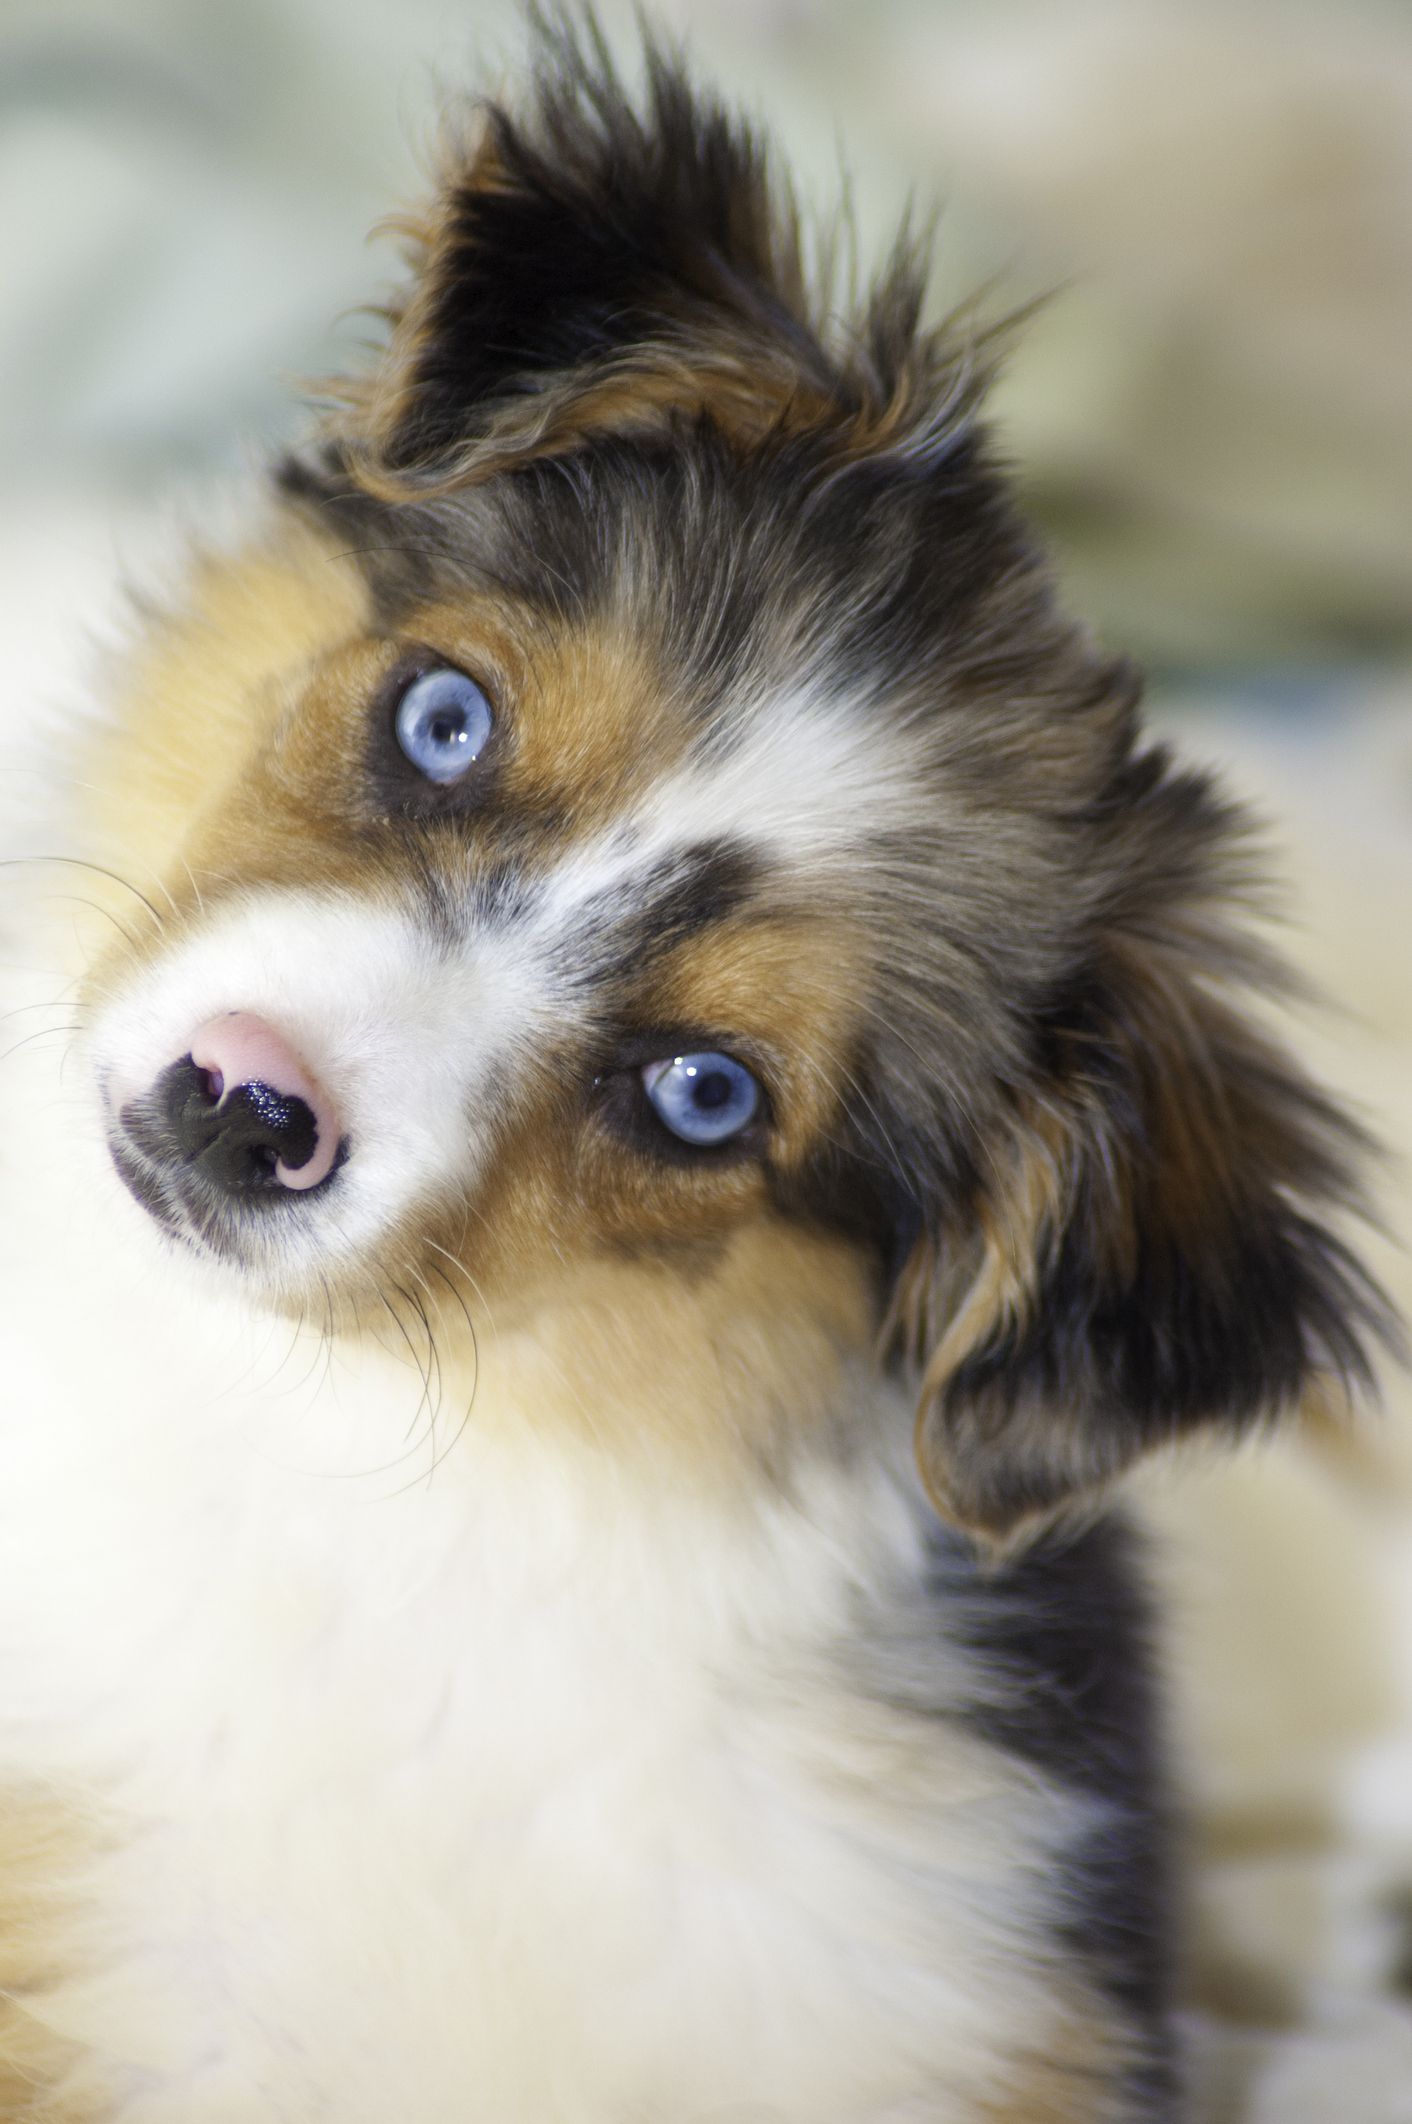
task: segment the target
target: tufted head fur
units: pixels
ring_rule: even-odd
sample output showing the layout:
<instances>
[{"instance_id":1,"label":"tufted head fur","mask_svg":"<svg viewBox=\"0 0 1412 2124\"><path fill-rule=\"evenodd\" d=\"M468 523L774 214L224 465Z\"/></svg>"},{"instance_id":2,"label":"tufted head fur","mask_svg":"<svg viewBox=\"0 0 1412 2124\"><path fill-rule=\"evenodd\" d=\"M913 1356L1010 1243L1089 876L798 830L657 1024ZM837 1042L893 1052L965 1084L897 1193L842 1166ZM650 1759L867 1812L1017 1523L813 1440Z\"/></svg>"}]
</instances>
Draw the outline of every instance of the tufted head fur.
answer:
<instances>
[{"instance_id":1,"label":"tufted head fur","mask_svg":"<svg viewBox=\"0 0 1412 2124\"><path fill-rule=\"evenodd\" d=\"M186 607L157 632L133 688L140 739L113 774L113 849L162 871L172 914L100 970L99 1064L134 1097L212 1009L273 1014L350 1114L349 1154L325 1184L261 1219L171 1188L111 1104L124 1174L173 1228L296 1306L322 1281L350 1317L447 1264L513 1322L548 1320L568 1292L613 1329L599 1363L607 1399L650 1365L640 1321L701 1319L731 1407L691 1415L777 1451L782 1430L832 1421L870 1363L907 1382L925 1486L947 1517L1000 1538L1095 1490L1144 1450L1207 1426L1233 1433L1294 1404L1324 1373L1359 1379L1379 1302L1328 1221L1349 1204L1356 1133L1247 1015L1270 970L1239 926L1248 880L1245 822L1211 784L1142 736L1137 679L1058 609L1045 561L1015 509L980 412L989 356L959 325L925 323L920 246L905 240L857 313L836 321L806 279L795 212L758 143L654 47L635 98L589 31L542 30L537 87L523 108L481 107L458 132L431 208L408 224L412 271L372 374L348 386L321 442L283 468L276 526L240 558L203 564ZM766 1087L762 1114L728 1149L693 1153L668 1138L642 1103L641 1063L689 1043L739 1054ZM496 706L496 732L464 786L428 787L391 742L392 706L429 661L470 671Z\"/></svg>"}]
</instances>

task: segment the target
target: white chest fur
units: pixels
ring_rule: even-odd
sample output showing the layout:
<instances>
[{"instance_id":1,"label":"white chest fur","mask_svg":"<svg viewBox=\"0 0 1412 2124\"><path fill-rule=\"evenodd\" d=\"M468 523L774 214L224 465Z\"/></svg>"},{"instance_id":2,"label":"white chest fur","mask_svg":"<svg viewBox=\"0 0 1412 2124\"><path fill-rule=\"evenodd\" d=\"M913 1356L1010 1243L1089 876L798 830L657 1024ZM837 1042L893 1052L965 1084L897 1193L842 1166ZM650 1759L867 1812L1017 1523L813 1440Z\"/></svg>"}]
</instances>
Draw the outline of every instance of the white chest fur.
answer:
<instances>
[{"instance_id":1,"label":"white chest fur","mask_svg":"<svg viewBox=\"0 0 1412 2124\"><path fill-rule=\"evenodd\" d=\"M948 1718L905 1707L909 1696L964 1709L984 1683L916 1594L922 1518L883 1462L808 1471L784 1493L706 1500L538 1441L531 1411L482 1407L429 1483L425 1450L395 1466L418 1395L404 1366L323 1367L195 1292L115 1198L120 1238L93 1230L101 1165L82 1148L69 1172L9 1176L27 1198L4 1243L12 1390L4 1417L0 1609L10 1778L75 1786L112 1806L117 1848L89 1871L74 1965L51 2018L98 2054L132 2124L253 2124L256 2118L365 2124L678 2124L678 2120L936 2120L966 2115L1010 2048L1016 2015L1050 2013L1025 1950L1045 1912L1044 1863L1077 1827L1071 1810Z\"/></svg>"}]
</instances>

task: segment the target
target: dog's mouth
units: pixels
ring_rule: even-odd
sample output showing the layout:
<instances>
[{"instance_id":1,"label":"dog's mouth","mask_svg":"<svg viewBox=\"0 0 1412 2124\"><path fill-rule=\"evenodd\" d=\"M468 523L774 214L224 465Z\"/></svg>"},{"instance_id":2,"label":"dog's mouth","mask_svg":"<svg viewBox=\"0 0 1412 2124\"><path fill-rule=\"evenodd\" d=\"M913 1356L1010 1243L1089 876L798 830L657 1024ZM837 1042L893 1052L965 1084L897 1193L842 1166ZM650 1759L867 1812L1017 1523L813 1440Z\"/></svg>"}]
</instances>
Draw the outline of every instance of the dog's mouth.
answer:
<instances>
[{"instance_id":1,"label":"dog's mouth","mask_svg":"<svg viewBox=\"0 0 1412 2124\"><path fill-rule=\"evenodd\" d=\"M138 1151L124 1126L120 1123L108 1129L108 1148L116 1171L131 1195L164 1231L176 1238L196 1240L186 1230L160 1171L153 1162Z\"/></svg>"}]
</instances>

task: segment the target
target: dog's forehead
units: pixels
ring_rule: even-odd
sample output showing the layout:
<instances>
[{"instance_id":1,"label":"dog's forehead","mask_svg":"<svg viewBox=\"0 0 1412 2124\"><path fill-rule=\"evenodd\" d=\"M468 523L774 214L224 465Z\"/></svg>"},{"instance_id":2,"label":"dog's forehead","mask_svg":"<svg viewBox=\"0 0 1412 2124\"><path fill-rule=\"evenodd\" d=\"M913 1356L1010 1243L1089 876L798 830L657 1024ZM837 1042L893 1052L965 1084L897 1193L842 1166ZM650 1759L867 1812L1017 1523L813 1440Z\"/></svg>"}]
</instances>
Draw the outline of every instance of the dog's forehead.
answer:
<instances>
[{"instance_id":1,"label":"dog's forehead","mask_svg":"<svg viewBox=\"0 0 1412 2124\"><path fill-rule=\"evenodd\" d=\"M545 938L571 938L576 955L600 942L605 969L648 971L660 957L720 922L790 919L797 946L810 936L838 940L837 918L856 915L872 846L884 819L901 817L915 801L915 784L847 699L822 704L799 691L756 704L724 746L703 730L586 833L554 837L532 898L534 928Z\"/></svg>"},{"instance_id":2,"label":"dog's forehead","mask_svg":"<svg viewBox=\"0 0 1412 2124\"><path fill-rule=\"evenodd\" d=\"M533 615L566 656L577 639L589 667L615 658L638 724L648 705L631 667L669 700L677 726L707 725L716 743L728 743L752 709L790 691L826 701L825 675L849 673L854 689L877 691L925 656L924 637L955 633L957 610L975 598L976 537L971 525L953 552L919 493L905 482L888 494L831 488L792 463L724 458L719 441L698 433L672 453L612 449L411 504L362 503L352 525L377 609L390 627L404 627L419 604L455 605L466 598ZM602 698L592 705L595 725L613 711ZM925 584L907 579L925 552ZM939 587L945 618L930 610L930 594Z\"/></svg>"},{"instance_id":3,"label":"dog's forehead","mask_svg":"<svg viewBox=\"0 0 1412 2124\"><path fill-rule=\"evenodd\" d=\"M554 543L548 528L561 512L538 509L531 518L482 505L454 511L461 583L444 560L432 576L436 595L398 613L399 632L434 645L481 677L488 660L507 727L504 760L491 805L522 823L530 867L555 870L560 904L583 900L630 873L645 881L688 857L787 880L856 877L869 849L935 817L937 802L921 730L879 710L876 683L861 683L805 585L770 586L766 562L752 569L708 533L668 550L627 532L609 541L598 518L571 507ZM513 528L525 546L513 569L506 562L506 542ZM583 545L570 573L566 549Z\"/></svg>"},{"instance_id":4,"label":"dog's forehead","mask_svg":"<svg viewBox=\"0 0 1412 2124\"><path fill-rule=\"evenodd\" d=\"M752 460L697 427L656 452L614 444L559 463L404 502L364 497L354 531L381 625L394 640L435 632L435 646L473 672L482 630L505 633L502 764L466 809L461 864L476 901L482 871L514 886L503 900L572 945L577 966L621 974L630 951L748 899L747 918L817 912L866 932L862 957L942 1008L957 1040L976 1019L978 982L1039 985L1051 975L1049 933L1026 910L1064 906L1061 810L1083 804L1102 736L1052 705L1070 683L1093 686L1081 640L1057 617L984 468L958 457L937 481L871 466L837 479L785 452Z\"/></svg>"}]
</instances>

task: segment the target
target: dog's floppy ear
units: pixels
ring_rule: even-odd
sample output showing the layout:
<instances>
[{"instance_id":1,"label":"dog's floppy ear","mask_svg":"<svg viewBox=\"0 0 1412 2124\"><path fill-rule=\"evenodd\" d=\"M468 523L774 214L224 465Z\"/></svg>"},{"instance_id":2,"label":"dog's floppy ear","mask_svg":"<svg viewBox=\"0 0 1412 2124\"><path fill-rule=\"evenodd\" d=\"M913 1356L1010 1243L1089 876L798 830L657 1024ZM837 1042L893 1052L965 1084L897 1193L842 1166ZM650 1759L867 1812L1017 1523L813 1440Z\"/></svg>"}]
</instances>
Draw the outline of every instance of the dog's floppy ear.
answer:
<instances>
[{"instance_id":1,"label":"dog's floppy ear","mask_svg":"<svg viewBox=\"0 0 1412 2124\"><path fill-rule=\"evenodd\" d=\"M339 391L350 403L341 433L362 485L402 500L417 491L478 480L534 456L563 454L597 431L641 433L671 410L707 405L725 419L757 424L800 389L820 353L810 332L794 215L767 175L763 148L748 129L688 85L680 65L649 37L645 43L646 85L640 100L628 94L591 16L576 26L535 17L535 87L522 113L484 104L447 150L438 194L426 216L400 224L412 247L413 277L405 296L390 309L391 345L370 381Z\"/></svg>"},{"instance_id":2,"label":"dog's floppy ear","mask_svg":"<svg viewBox=\"0 0 1412 2124\"><path fill-rule=\"evenodd\" d=\"M1036 1065L1026 1087L1007 1094L1008 1119L963 1217L946 1227L931 1219L901 1273L893 1323L910 1345L920 1384L917 1443L924 1481L945 1515L1000 1541L1097 1490L1143 1451L1208 1427L1234 1436L1299 1401L1322 1375L1364 1384L1369 1338L1391 1335L1382 1299L1328 1221L1355 1202L1360 1133L1244 1015L1239 991L1270 969L1219 925L1230 890L1230 818L1199 775L1175 775L1159 751L1132 761L1114 801L1109 884L1085 950L1035 1028Z\"/></svg>"}]
</instances>

